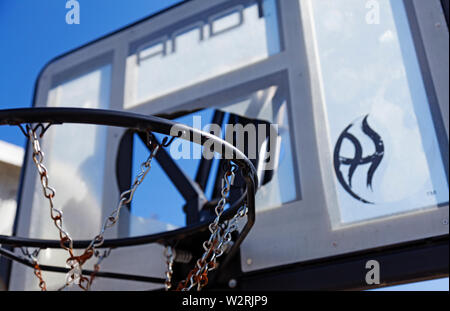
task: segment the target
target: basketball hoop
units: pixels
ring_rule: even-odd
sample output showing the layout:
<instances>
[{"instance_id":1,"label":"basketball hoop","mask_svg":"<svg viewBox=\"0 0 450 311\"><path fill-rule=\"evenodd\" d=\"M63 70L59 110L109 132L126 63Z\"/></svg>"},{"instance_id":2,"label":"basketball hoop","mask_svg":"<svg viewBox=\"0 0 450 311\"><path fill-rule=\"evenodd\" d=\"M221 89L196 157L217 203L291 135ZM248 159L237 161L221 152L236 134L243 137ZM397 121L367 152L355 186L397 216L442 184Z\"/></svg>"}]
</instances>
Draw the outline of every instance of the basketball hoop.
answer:
<instances>
[{"instance_id":1,"label":"basketball hoop","mask_svg":"<svg viewBox=\"0 0 450 311\"><path fill-rule=\"evenodd\" d=\"M255 195L257 180L255 168L245 155L231 144L213 135L182 124L160 118L119 111L73 108L28 108L20 109L0 110L0 125L11 125L18 126L30 142L32 149L32 158L39 176L43 194L50 208L50 215L59 233L60 241L8 236L0 236L0 244L22 248L24 257L0 247L0 254L33 268L38 279L40 288L46 291L46 284L42 277L41 270L53 271L66 273L66 282L61 289L75 283L84 290L90 289L95 277L109 277L113 278L142 280L147 278L115 273L102 273L99 266L113 248L156 243L166 246L167 270L165 279L150 278L146 280L165 284L167 290L172 288L173 263L177 258L174 246L176 241L191 238L200 232L209 232L209 238L203 243L204 253L183 281L178 284L177 290L201 289L208 284L208 272L217 268L217 259L226 253L228 259L232 257L253 225L255 217ZM62 211L57 208L53 201L57 191L52 187L48 172L44 164L45 158L40 146L40 140L51 126L64 124L75 123L122 127L145 134L147 138L146 144L150 151L148 158L141 165L140 171L129 189L121 193L118 204L111 214L105 219L99 233L90 240L74 240L64 228ZM214 148L221 156L232 155L225 171L220 199L215 205L215 217L212 222L204 221L171 231L142 236L113 239L105 239L104 233L118 222L121 209L132 201L134 194L150 170L152 161L160 149L168 146L176 138L182 139L203 145L208 141L221 148ZM37 258L38 250L46 248L62 248L69 254L66 263L69 268L39 265ZM245 182L244 194L225 211L225 205L229 203L228 196L235 177L239 171ZM238 230L237 221L247 215L247 221L237 237L233 238L232 233ZM94 257L98 258L93 271L83 269L84 264ZM160 144L154 137L153 133L167 135ZM74 249L83 249L82 255L74 256ZM28 252L27 247L38 248L34 253Z\"/></svg>"}]
</instances>

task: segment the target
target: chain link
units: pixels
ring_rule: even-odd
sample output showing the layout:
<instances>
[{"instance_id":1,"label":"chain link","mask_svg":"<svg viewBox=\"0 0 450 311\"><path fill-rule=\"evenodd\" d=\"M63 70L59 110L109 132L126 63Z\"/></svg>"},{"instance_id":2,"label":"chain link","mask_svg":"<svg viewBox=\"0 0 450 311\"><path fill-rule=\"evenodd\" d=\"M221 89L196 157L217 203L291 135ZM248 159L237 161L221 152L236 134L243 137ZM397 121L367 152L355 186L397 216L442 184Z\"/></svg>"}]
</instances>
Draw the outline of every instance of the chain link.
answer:
<instances>
[{"instance_id":1,"label":"chain link","mask_svg":"<svg viewBox=\"0 0 450 311\"><path fill-rule=\"evenodd\" d=\"M94 280L97 274L100 270L100 265L103 260L110 255L112 249L107 249L109 250L105 250L102 254L97 249L94 253L94 256L98 258L97 262L94 266L94 269L90 276L88 285L86 290L90 290ZM66 282L63 286L58 289L58 291L62 291L66 289L70 284L71 283Z\"/></svg>"},{"instance_id":2,"label":"chain link","mask_svg":"<svg viewBox=\"0 0 450 311\"><path fill-rule=\"evenodd\" d=\"M101 229L98 235L95 236L87 248L86 248L81 256L68 258L68 261L79 262L79 274L76 276L79 280L79 285L83 290L88 290L92 283L92 278L97 272L89 278L87 278L81 275L81 268L85 261L93 256L98 248L102 246L104 242L104 235L107 229L115 225L119 219L120 212L123 207L131 202L138 187L143 181L150 170L152 161L160 147L158 144L153 144L153 149L146 161L143 162L140 167L141 170L134 180L130 189L121 193L117 207L113 211L104 221ZM67 280L68 286L74 280L78 280L72 277Z\"/></svg>"},{"instance_id":3,"label":"chain link","mask_svg":"<svg viewBox=\"0 0 450 311\"><path fill-rule=\"evenodd\" d=\"M177 288L178 291L188 291L197 286L197 290L200 291L208 282L208 272L215 269L218 266L217 259L223 255L227 248L232 242L232 233L238 229L237 222L238 220L246 215L247 211L246 205L241 206L235 215L229 220L220 225L220 219L223 213L227 198L235 177L233 169L229 169L225 174L223 178L223 187L221 193L221 198L215 208L216 216L213 222L209 225L210 237L208 240L203 243L204 252L202 257L198 259L194 268L189 273L187 277L184 281L180 282Z\"/></svg>"},{"instance_id":4,"label":"chain link","mask_svg":"<svg viewBox=\"0 0 450 311\"><path fill-rule=\"evenodd\" d=\"M104 253L100 253L100 251L96 250L94 255L98 258L97 262L94 266L94 270L91 274L90 276L88 290L90 290L94 280L97 274L100 270L100 266L103 260L109 256L111 252L111 248L106 250L102 252Z\"/></svg>"},{"instance_id":5,"label":"chain link","mask_svg":"<svg viewBox=\"0 0 450 311\"><path fill-rule=\"evenodd\" d=\"M69 253L69 257L66 262L70 269L67 275L65 284L60 291L75 282L83 290L89 290L96 275L100 268L100 263L110 254L111 248L102 254L97 250L104 242L104 235L106 231L117 223L122 207L131 202L137 189L148 173L151 167L151 162L161 145L153 144L153 149L146 161L141 164L140 171L136 177L130 189L121 193L117 207L104 221L100 231L80 256L75 256L73 250L73 240L67 231L63 230L63 212L54 207L55 190L49 186L48 171L43 164L44 154L41 149L37 133L38 127L42 128L41 138L46 129L41 124L34 128L28 125L26 130L33 149L32 159L38 171L44 196L49 203L51 217L59 233L61 247ZM179 283L177 290L188 291L197 286L198 291L208 284L208 272L217 268L217 259L222 256L232 242L232 233L238 229L237 221L246 215L247 209L245 203L231 219L220 225L220 219L224 211L228 196L235 177L233 166L225 174L222 181L223 185L221 193L221 198L215 208L216 217L208 228L211 234L209 239L203 243L204 252L201 258L197 260L195 267L191 270L185 280ZM167 261L167 266L165 287L169 291L172 287L173 266L175 258L175 251L168 245L165 254ZM37 259L38 251L35 256L26 251L22 250L32 261L34 265L34 272L38 279L41 290L46 291L46 286ZM93 256L97 256L98 260L94 266L94 270L89 279L82 275L82 265Z\"/></svg>"},{"instance_id":6,"label":"chain link","mask_svg":"<svg viewBox=\"0 0 450 311\"><path fill-rule=\"evenodd\" d=\"M40 177L43 193L49 204L51 217L59 233L61 247L69 253L69 257L66 262L70 269L66 277L66 283L59 289L62 290L74 283L84 290L88 290L92 284L94 278L100 267L100 262L110 254L108 252L98 258L100 259L94 267L94 271L89 278L82 275L82 267L86 261L94 255L98 256L97 248L101 247L104 242L104 234L107 229L115 225L119 219L121 208L132 201L134 194L138 187L143 181L151 167L151 162L160 148L160 144L152 144L149 140L148 145L154 147L146 161L141 164L141 170L135 179L130 189L121 193L117 207L114 210L104 221L99 234L95 236L89 245L80 256L75 256L73 249L73 240L68 233L63 228L63 212L55 207L53 199L55 197L56 191L49 186L48 173L46 168L43 164L44 158L44 154L41 148L36 129L41 128L42 131L40 135L41 138L50 125L46 127L40 124L34 128L28 124L26 133L21 127L22 131L27 134L33 149L32 157ZM40 268L36 260L34 260L35 266L35 273L40 281L40 286L45 288L45 282L43 281Z\"/></svg>"},{"instance_id":7,"label":"chain link","mask_svg":"<svg viewBox=\"0 0 450 311\"><path fill-rule=\"evenodd\" d=\"M100 232L91 242L87 249L94 249L99 247L103 244L104 240L104 234L107 229L115 225L119 218L120 212L123 206L127 205L131 202L138 187L141 184L148 173L151 167L151 161L155 156L161 145L154 145L154 149L149 156L146 161L141 164L139 173L136 177L130 189L125 191L121 193L118 205L114 211L106 218L103 224Z\"/></svg>"},{"instance_id":8,"label":"chain link","mask_svg":"<svg viewBox=\"0 0 450 311\"><path fill-rule=\"evenodd\" d=\"M49 181L47 168L43 164L44 158L44 154L41 148L37 133L38 126L33 129L29 124L27 127L27 132L33 151L32 158L38 171L44 196L48 201L50 209L50 215L59 233L61 247L68 252L70 257L74 257L73 248L73 241L68 232L63 229L63 212L55 207L53 200L56 194L55 190L49 186ZM39 278L40 284L43 282L39 267L36 260L35 267L35 274ZM67 262L70 268L70 272L74 272L78 269L78 265L73 262Z\"/></svg>"},{"instance_id":9,"label":"chain link","mask_svg":"<svg viewBox=\"0 0 450 311\"><path fill-rule=\"evenodd\" d=\"M39 282L39 286L42 292L43 291L47 291L46 283L45 282L42 276L42 272L40 267L37 261L34 264L34 273L37 278L38 278Z\"/></svg>"},{"instance_id":10,"label":"chain link","mask_svg":"<svg viewBox=\"0 0 450 311\"><path fill-rule=\"evenodd\" d=\"M46 283L45 282L42 276L42 272L40 267L38 263L37 257L39 256L40 250L41 249L37 249L30 253L27 248L22 247L21 249L20 247L21 252L32 262L35 276L38 278L39 282L39 288L43 291L47 291Z\"/></svg>"},{"instance_id":11,"label":"chain link","mask_svg":"<svg viewBox=\"0 0 450 311\"><path fill-rule=\"evenodd\" d=\"M169 291L172 287L172 282L173 270L173 266L175 258L175 250L170 246L166 246L164 254L166 258L167 268L166 274L165 289L167 291Z\"/></svg>"}]
</instances>

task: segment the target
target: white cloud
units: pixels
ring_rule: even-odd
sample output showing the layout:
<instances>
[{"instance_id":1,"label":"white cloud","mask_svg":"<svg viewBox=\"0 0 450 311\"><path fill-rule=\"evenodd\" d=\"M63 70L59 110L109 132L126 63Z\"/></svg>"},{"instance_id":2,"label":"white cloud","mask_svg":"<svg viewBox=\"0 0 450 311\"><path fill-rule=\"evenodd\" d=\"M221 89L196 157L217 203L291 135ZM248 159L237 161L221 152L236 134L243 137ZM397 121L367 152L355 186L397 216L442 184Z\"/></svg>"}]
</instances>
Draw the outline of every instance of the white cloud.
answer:
<instances>
[{"instance_id":1,"label":"white cloud","mask_svg":"<svg viewBox=\"0 0 450 311\"><path fill-rule=\"evenodd\" d=\"M386 30L379 38L379 42L382 43L386 43L394 41L395 37L395 35L393 31L391 30Z\"/></svg>"},{"instance_id":2,"label":"white cloud","mask_svg":"<svg viewBox=\"0 0 450 311\"><path fill-rule=\"evenodd\" d=\"M334 32L339 32L341 31L343 27L344 19L343 13L339 10L332 10L325 13L325 17L323 20L324 26L327 31Z\"/></svg>"}]
</instances>

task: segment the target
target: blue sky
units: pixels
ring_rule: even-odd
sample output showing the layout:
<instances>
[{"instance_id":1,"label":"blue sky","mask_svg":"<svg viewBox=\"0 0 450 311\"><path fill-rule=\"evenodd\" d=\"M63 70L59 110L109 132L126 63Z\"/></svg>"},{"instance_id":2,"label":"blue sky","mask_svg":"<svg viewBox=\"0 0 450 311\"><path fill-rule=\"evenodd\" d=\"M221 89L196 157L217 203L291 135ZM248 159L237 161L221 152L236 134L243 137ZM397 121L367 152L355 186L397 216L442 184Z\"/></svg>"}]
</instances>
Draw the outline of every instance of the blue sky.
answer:
<instances>
[{"instance_id":1,"label":"blue sky","mask_svg":"<svg viewBox=\"0 0 450 311\"><path fill-rule=\"evenodd\" d=\"M121 28L140 19L181 2L180 0L161 0L157 1L141 0L126 1L122 0L79 0L81 11L81 25L67 25L65 21L66 12L65 1L45 0L0 0L0 58L2 62L0 66L0 109L26 107L31 107L35 82L42 68L55 57ZM448 278L439 280L416 283L389 288L395 290L448 290L449 284ZM0 139L24 147L25 139L17 127L2 127L0 131Z\"/></svg>"},{"instance_id":2,"label":"blue sky","mask_svg":"<svg viewBox=\"0 0 450 311\"><path fill-rule=\"evenodd\" d=\"M81 11L81 21L79 25L68 25L65 21L66 12L65 1L43 0L1 0L0 5L0 57L3 61L0 68L0 109L11 108L30 107L32 103L34 85L40 71L50 60L59 55L67 52L145 17L183 1L177 0L161 0L157 1L139 0L128 1L118 0L79 0ZM23 147L25 141L22 134L14 127L3 127L0 132L0 139Z\"/></svg>"}]
</instances>

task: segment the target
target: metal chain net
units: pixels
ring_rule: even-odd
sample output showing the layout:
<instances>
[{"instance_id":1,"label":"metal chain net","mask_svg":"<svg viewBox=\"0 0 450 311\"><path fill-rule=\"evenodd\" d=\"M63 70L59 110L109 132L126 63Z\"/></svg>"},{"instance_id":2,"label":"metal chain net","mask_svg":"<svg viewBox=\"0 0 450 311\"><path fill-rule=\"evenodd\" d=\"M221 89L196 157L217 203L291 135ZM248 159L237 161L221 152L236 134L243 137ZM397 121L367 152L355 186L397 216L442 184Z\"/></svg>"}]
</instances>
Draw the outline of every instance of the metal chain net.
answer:
<instances>
[{"instance_id":1,"label":"metal chain net","mask_svg":"<svg viewBox=\"0 0 450 311\"><path fill-rule=\"evenodd\" d=\"M223 255L232 242L232 233L238 229L237 221L245 216L247 212L246 204L242 205L237 212L231 219L220 225L220 219L223 213L231 187L233 184L235 176L234 171L231 169L224 174L223 181L223 187L221 193L221 198L215 208L215 212L216 216L213 222L209 225L210 237L208 240L203 243L204 252L202 257L197 260L194 268L190 271L185 280L178 284L177 291L188 291L196 287L197 291L199 291L208 284L208 272L217 268L218 264L217 259Z\"/></svg>"},{"instance_id":2,"label":"metal chain net","mask_svg":"<svg viewBox=\"0 0 450 311\"><path fill-rule=\"evenodd\" d=\"M82 290L89 290L104 258L109 256L111 249L104 251L102 255L97 249L101 247L105 239L104 235L107 229L115 225L119 219L121 208L132 201L136 190L143 181L150 170L152 161L161 146L162 145L149 143L153 148L148 158L141 164L139 173L134 180L130 189L121 193L117 206L104 221L100 231L79 256L74 256L73 241L70 235L63 227L63 212L54 206L55 189L49 186L49 177L47 168L43 165L44 157L39 140L49 126L44 127L40 124L34 128L28 125L25 133L30 140L33 151L32 158L40 177L43 194L47 200L50 208L50 215L59 233L61 247L68 252L69 256L66 262L70 269L66 276L66 283L58 290L62 290L73 284L77 284ZM247 207L245 202L232 218L220 224L220 219L224 211L228 196L235 177L234 167L230 167L224 174L222 182L221 198L215 208L215 218L208 228L211 234L208 240L203 243L204 254L197 261L194 268L190 271L185 280L178 284L177 291L189 291L195 287L199 291L208 284L208 272L217 268L217 259L224 254L232 242L232 233L238 229L237 222L247 214ZM169 291L172 287L173 266L175 258L175 250L168 246L165 252L167 263L165 289ZM34 273L39 281L39 286L43 292L47 289L37 258L39 251L30 254L27 250L22 250L34 266ZM86 261L94 256L98 258L97 262L94 266L94 270L89 278L83 275L82 268ZM43 129L38 138L37 132L38 128ZM163 142L162 147L167 145Z\"/></svg>"},{"instance_id":3,"label":"metal chain net","mask_svg":"<svg viewBox=\"0 0 450 311\"><path fill-rule=\"evenodd\" d=\"M30 125L27 125L27 132L23 131L30 140L33 151L32 158L39 174L44 197L48 200L50 209L50 215L59 233L60 241L60 246L70 254L66 262L70 269L66 276L66 283L59 289L62 290L75 283L83 290L88 290L91 286L96 273L99 271L101 261L110 254L110 250L101 255L97 250L104 242L104 235L107 229L115 225L119 219L120 212L123 206L129 204L132 200L135 192L150 170L152 161L161 145L149 143L153 149L146 161L141 164L140 171L136 177L130 189L121 193L117 207L112 212L104 221L99 234L94 237L89 245L80 256L75 256L73 248L73 240L68 232L63 229L63 212L55 207L53 200L56 194L55 189L49 186L48 169L43 165L44 155L40 145L39 138L41 139L48 126L45 128L40 124L34 128ZM97 264L94 265L94 271L89 278L84 276L82 270L83 264L94 255L99 258ZM36 257L28 256L33 260L35 275L38 276L40 289L44 291L47 289ZM41 133L38 138L37 132L38 128L43 128Z\"/></svg>"}]
</instances>

